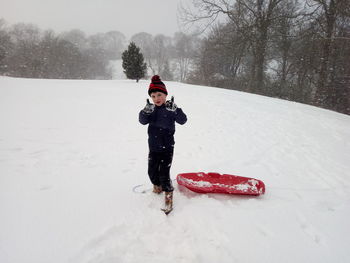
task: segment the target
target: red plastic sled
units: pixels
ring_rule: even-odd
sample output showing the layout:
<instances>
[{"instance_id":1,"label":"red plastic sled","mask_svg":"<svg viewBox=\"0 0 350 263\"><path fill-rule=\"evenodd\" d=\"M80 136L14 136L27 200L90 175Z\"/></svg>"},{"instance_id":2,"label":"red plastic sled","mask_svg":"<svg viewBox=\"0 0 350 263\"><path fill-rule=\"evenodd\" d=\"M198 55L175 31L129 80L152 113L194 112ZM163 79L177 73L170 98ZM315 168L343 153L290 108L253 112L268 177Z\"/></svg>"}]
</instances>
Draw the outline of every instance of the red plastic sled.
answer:
<instances>
[{"instance_id":1,"label":"red plastic sled","mask_svg":"<svg viewBox=\"0 0 350 263\"><path fill-rule=\"evenodd\" d=\"M257 179L238 176L226 174L212 173L204 173L201 172L197 173L183 173L177 175L177 180L178 184L184 186L189 189L195 192L200 193L219 193L232 194L249 195L253 195L257 196L265 193L265 186L262 181Z\"/></svg>"}]
</instances>

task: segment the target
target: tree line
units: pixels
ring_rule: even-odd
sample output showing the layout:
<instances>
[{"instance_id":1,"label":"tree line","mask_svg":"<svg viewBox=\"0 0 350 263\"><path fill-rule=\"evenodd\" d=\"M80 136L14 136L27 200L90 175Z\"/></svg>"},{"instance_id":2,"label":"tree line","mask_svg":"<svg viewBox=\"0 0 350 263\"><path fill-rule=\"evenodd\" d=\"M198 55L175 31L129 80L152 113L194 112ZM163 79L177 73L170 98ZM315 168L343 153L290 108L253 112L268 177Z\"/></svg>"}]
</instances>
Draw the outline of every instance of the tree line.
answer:
<instances>
[{"instance_id":1,"label":"tree line","mask_svg":"<svg viewBox=\"0 0 350 263\"><path fill-rule=\"evenodd\" d=\"M39 78L78 79L110 79L113 75L113 65L111 61L120 59L123 52L127 47L127 39L120 31L112 31L105 33L100 33L89 36L82 31L77 29L58 34L51 30L42 31L36 25L20 23L8 26L4 19L0 19L0 75L4 75L16 77ZM155 36L142 32L132 36L129 42L134 42L141 50L147 64L147 72L152 75L161 74L163 80L169 80L186 81L190 70L190 65L193 61L194 53L199 43L199 38L181 33L176 33L171 37L160 34Z\"/></svg>"},{"instance_id":2,"label":"tree line","mask_svg":"<svg viewBox=\"0 0 350 263\"><path fill-rule=\"evenodd\" d=\"M176 32L173 37L166 36L161 34L154 36L145 32L135 34L131 37L130 41L140 48L148 68L148 71L151 75L160 74L163 80L174 80L182 82L187 81L195 62L196 52L200 46L202 40L197 36L180 32Z\"/></svg>"},{"instance_id":3,"label":"tree line","mask_svg":"<svg viewBox=\"0 0 350 263\"><path fill-rule=\"evenodd\" d=\"M0 75L29 78L86 79L109 79L112 75L112 70L109 63L110 59L117 58L121 53L124 46L125 37L122 33L115 31L88 36L80 30L72 30L64 33L58 34L51 30L42 31L37 26L30 24L19 23L12 26L7 26L4 20L0 18Z\"/></svg>"},{"instance_id":4,"label":"tree line","mask_svg":"<svg viewBox=\"0 0 350 263\"><path fill-rule=\"evenodd\" d=\"M195 69L187 80L193 83L239 90L315 105L345 113L350 114L350 1L346 0L240 0L233 1L224 0L191 0L196 8L190 11L187 7L182 10L182 20L188 24L197 24L204 21L204 27L213 24L218 17L222 20L213 25L202 40L201 47L196 56Z\"/></svg>"}]
</instances>

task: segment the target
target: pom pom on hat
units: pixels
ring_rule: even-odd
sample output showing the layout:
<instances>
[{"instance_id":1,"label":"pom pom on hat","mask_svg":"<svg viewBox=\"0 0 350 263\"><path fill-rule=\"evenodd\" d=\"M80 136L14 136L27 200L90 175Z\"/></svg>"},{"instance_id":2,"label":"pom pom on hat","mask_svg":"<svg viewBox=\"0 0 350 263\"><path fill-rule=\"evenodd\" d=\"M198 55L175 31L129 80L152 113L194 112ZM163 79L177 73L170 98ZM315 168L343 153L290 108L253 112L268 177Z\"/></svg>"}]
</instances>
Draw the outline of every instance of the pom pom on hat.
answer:
<instances>
[{"instance_id":1,"label":"pom pom on hat","mask_svg":"<svg viewBox=\"0 0 350 263\"><path fill-rule=\"evenodd\" d=\"M154 75L151 79L152 83L157 83L161 82L160 76L158 75Z\"/></svg>"},{"instance_id":2,"label":"pom pom on hat","mask_svg":"<svg viewBox=\"0 0 350 263\"><path fill-rule=\"evenodd\" d=\"M150 83L148 91L148 93L150 96L152 92L161 92L167 95L168 95L166 87L164 83L163 83L158 75L154 75L151 79L151 83Z\"/></svg>"}]
</instances>

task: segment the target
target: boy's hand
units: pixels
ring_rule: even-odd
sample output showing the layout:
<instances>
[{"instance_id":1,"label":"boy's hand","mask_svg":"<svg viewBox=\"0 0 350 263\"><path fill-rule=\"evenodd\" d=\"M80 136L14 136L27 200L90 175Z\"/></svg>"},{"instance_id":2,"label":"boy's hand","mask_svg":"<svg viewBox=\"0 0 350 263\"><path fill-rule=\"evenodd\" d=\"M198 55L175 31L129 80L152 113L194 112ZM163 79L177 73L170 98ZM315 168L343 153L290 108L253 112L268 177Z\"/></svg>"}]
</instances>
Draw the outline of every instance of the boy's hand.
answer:
<instances>
[{"instance_id":1,"label":"boy's hand","mask_svg":"<svg viewBox=\"0 0 350 263\"><path fill-rule=\"evenodd\" d=\"M155 107L155 105L150 103L149 99L146 100L146 105L143 110L144 113L149 114L153 112Z\"/></svg>"},{"instance_id":2,"label":"boy's hand","mask_svg":"<svg viewBox=\"0 0 350 263\"><path fill-rule=\"evenodd\" d=\"M165 105L167 110L170 111L176 111L177 107L177 106L174 102L174 98L172 95L171 100L166 101Z\"/></svg>"}]
</instances>

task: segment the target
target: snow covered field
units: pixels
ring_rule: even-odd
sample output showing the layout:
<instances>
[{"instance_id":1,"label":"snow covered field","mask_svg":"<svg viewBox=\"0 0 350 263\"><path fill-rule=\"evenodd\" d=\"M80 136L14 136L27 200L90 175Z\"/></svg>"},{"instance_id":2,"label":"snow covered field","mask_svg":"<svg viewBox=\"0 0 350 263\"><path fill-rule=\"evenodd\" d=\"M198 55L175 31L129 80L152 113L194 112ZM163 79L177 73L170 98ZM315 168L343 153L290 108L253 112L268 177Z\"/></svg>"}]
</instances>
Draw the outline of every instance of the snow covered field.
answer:
<instances>
[{"instance_id":1,"label":"snow covered field","mask_svg":"<svg viewBox=\"0 0 350 263\"><path fill-rule=\"evenodd\" d=\"M166 82L169 93L188 116L188 123L177 127L175 152L172 170L172 179L180 172L218 172L258 178L265 182L266 194L260 197L246 197L222 195L200 195L178 187L175 181L174 211L167 217L160 210L164 198L151 193L137 194L132 191L133 186L144 183L149 184L147 174L147 127L138 124L138 112L146 104L148 81L135 82L127 80L97 81L47 80L18 79L0 77L0 263L89 263L140 262L208 263L259 262L277 263L284 262L330 262L345 263L350 262L349 246L350 242L350 116L295 103L233 91Z\"/></svg>"}]
</instances>

